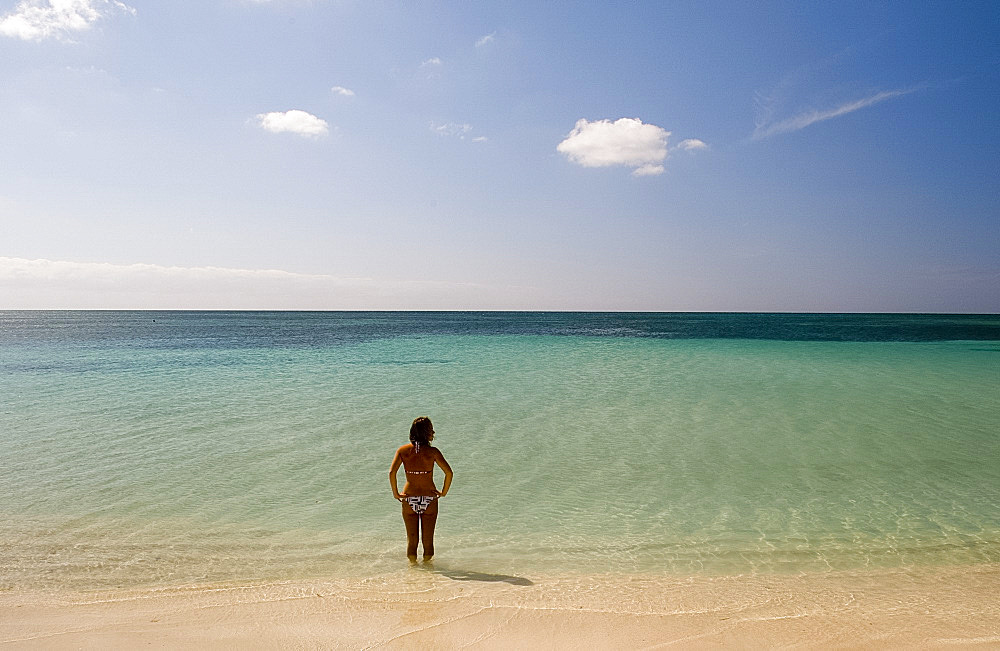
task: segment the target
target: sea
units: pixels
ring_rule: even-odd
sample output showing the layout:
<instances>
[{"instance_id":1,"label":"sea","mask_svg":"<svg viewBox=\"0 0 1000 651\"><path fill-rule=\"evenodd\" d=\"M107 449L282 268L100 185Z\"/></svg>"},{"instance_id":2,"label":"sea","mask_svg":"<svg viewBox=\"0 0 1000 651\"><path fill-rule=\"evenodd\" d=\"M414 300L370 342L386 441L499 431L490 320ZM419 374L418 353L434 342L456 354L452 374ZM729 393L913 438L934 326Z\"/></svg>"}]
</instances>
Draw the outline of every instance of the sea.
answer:
<instances>
[{"instance_id":1,"label":"sea","mask_svg":"<svg viewBox=\"0 0 1000 651\"><path fill-rule=\"evenodd\" d=\"M438 563L487 576L530 578L539 574L702 577L965 566L1000 563L1000 315L703 313L0 311L0 591L54 592L387 576L407 565L401 508L391 495L387 469L415 416L431 417L438 447L455 471L454 485L441 504L435 539Z\"/></svg>"}]
</instances>

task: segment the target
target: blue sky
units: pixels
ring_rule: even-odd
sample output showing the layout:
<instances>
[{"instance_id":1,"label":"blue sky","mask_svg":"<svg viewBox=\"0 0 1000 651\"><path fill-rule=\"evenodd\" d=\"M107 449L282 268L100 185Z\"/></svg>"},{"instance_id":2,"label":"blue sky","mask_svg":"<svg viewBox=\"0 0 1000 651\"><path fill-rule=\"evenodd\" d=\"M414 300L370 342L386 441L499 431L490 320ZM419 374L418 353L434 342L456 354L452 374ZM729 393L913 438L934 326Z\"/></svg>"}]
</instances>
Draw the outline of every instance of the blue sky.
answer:
<instances>
[{"instance_id":1,"label":"blue sky","mask_svg":"<svg viewBox=\"0 0 1000 651\"><path fill-rule=\"evenodd\" d=\"M1000 312L1000 163L998 4L994 3L575 3L361 2L326 0L129 0L0 0L0 308L441 309L503 309Z\"/></svg>"}]
</instances>

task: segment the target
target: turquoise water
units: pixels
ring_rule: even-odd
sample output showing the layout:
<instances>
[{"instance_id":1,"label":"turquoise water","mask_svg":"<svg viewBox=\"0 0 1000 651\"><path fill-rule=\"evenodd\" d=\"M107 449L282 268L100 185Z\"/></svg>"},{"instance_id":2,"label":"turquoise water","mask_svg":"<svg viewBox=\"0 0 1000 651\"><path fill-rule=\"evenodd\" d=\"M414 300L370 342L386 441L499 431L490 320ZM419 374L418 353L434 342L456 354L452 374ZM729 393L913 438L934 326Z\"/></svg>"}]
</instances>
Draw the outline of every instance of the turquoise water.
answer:
<instances>
[{"instance_id":1,"label":"turquoise water","mask_svg":"<svg viewBox=\"0 0 1000 651\"><path fill-rule=\"evenodd\" d=\"M84 313L0 312L0 457L0 589L76 589L380 574L405 563L403 525L385 475L396 447L405 442L409 423L418 414L434 419L438 445L457 472L453 490L442 502L436 543L439 559L483 572L530 576L532 572L723 574L812 571L999 562L1000 549L1000 317L885 315L609 315L461 313Z\"/></svg>"}]
</instances>

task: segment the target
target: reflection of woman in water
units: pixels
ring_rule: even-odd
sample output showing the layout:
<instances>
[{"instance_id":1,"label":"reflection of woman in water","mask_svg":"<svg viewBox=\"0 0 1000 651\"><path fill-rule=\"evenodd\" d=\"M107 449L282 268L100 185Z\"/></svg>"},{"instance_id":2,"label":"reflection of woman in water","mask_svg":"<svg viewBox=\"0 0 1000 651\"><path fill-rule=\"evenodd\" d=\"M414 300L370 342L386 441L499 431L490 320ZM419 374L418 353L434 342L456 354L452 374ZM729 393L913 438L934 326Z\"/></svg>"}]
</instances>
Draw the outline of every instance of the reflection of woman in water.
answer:
<instances>
[{"instance_id":1,"label":"reflection of woman in water","mask_svg":"<svg viewBox=\"0 0 1000 651\"><path fill-rule=\"evenodd\" d=\"M390 469L389 478L394 497L402 502L402 514L407 534L407 555L412 561L416 560L418 542L422 536L424 560L429 560L434 554L433 536L438 512L438 500L448 493L453 477L452 469L438 449L430 445L435 433L430 418L418 417L412 423L409 436L411 443L401 446L396 452ZM435 462L445 473L443 489L438 492L433 481L433 469ZM407 479L402 492L398 491L396 474L402 463Z\"/></svg>"}]
</instances>

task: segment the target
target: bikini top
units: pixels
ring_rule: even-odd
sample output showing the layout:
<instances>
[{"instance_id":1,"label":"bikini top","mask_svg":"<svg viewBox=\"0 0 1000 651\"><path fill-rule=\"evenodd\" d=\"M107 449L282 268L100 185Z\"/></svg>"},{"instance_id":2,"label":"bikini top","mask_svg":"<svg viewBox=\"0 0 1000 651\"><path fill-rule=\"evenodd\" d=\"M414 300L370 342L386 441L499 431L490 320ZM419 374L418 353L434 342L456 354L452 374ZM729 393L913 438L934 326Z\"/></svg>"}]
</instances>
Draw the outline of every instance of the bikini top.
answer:
<instances>
[{"instance_id":1,"label":"bikini top","mask_svg":"<svg viewBox=\"0 0 1000 651\"><path fill-rule=\"evenodd\" d=\"M424 474L431 474L432 471L408 471L408 470L404 473L409 474L419 475Z\"/></svg>"}]
</instances>

